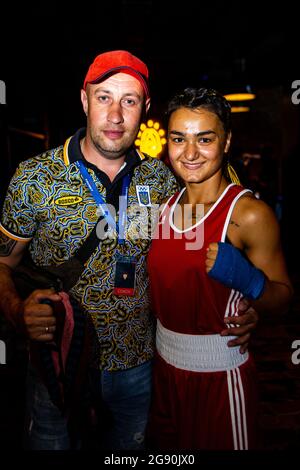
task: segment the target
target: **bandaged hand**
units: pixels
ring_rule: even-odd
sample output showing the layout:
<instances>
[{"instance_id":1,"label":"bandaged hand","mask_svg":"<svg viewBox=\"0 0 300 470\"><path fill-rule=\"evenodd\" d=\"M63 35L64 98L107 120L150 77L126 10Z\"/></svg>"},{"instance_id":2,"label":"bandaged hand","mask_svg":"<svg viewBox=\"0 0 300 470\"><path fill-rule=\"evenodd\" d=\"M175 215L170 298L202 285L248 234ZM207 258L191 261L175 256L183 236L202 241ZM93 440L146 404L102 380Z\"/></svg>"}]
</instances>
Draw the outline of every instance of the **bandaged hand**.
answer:
<instances>
[{"instance_id":1,"label":"bandaged hand","mask_svg":"<svg viewBox=\"0 0 300 470\"><path fill-rule=\"evenodd\" d=\"M211 243L207 250L206 269L210 277L222 283L226 286L234 289L242 293L247 299L256 300L261 296L264 290L266 278L263 272L251 264L237 248L227 243L220 242L218 243Z\"/></svg>"}]
</instances>

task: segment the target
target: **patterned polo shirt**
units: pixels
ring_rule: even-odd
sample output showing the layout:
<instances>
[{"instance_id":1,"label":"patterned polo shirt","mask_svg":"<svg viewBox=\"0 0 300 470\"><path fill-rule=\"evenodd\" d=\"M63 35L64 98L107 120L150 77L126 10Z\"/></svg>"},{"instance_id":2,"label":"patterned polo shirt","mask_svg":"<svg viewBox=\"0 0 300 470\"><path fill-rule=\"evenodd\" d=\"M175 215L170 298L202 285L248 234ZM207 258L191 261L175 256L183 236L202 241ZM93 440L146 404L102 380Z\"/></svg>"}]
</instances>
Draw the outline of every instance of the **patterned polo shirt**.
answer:
<instances>
[{"instance_id":1,"label":"patterned polo shirt","mask_svg":"<svg viewBox=\"0 0 300 470\"><path fill-rule=\"evenodd\" d=\"M80 139L85 135L85 129L80 129L64 145L22 162L17 169L10 183L4 204L0 229L10 238L29 243L29 250L34 261L41 266L58 265L72 256L90 233L99 219L97 205L76 164L79 159L84 160L92 179L103 198L117 210L121 192L123 176L129 172L131 178L128 196L125 244L119 245L117 237L108 237L102 240L85 264L85 268L80 278L70 292L79 301L83 308L92 318L98 337L94 366L111 371L128 368L141 364L152 357L154 346L154 320L151 314L148 289L148 277L146 269L146 258L151 240L151 231L153 227L153 207L158 206L179 188L173 173L159 160L145 156L132 147L126 155L125 163L113 182L102 172L93 165L85 161L80 149ZM136 287L134 296L118 296L113 293L116 261L118 254L134 257L136 264Z\"/></svg>"}]
</instances>

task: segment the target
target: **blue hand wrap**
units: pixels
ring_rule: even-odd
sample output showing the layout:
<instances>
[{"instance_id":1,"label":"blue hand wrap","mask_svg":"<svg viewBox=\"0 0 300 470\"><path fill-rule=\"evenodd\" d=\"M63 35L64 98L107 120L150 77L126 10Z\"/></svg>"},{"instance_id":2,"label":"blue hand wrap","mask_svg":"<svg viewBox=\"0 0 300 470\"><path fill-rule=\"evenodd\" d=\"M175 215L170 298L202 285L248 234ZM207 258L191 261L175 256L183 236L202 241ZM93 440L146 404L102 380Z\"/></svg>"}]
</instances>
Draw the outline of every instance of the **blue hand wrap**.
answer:
<instances>
[{"instance_id":1,"label":"blue hand wrap","mask_svg":"<svg viewBox=\"0 0 300 470\"><path fill-rule=\"evenodd\" d=\"M254 266L243 256L239 250L230 244L226 243L218 243L218 253L213 268L207 273L210 277L221 282L228 287L233 288L239 291L247 298L254 300L258 299L261 295L264 289L266 278L263 272Z\"/></svg>"}]
</instances>

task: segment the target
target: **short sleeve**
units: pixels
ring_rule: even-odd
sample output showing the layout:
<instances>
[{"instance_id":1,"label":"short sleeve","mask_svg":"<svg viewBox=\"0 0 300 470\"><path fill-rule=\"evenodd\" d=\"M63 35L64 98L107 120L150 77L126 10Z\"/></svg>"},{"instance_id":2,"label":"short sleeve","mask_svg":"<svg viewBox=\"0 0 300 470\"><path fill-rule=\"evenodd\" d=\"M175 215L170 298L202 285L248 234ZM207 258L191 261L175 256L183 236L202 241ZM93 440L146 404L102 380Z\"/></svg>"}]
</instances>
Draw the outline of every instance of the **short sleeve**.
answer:
<instances>
[{"instance_id":1,"label":"short sleeve","mask_svg":"<svg viewBox=\"0 0 300 470\"><path fill-rule=\"evenodd\" d=\"M34 210L33 201L31 201L30 174L26 169L26 162L22 162L19 166L10 182L4 202L1 217L1 231L3 232L9 237L19 241L30 241L32 238L36 229L36 223L34 215Z\"/></svg>"}]
</instances>

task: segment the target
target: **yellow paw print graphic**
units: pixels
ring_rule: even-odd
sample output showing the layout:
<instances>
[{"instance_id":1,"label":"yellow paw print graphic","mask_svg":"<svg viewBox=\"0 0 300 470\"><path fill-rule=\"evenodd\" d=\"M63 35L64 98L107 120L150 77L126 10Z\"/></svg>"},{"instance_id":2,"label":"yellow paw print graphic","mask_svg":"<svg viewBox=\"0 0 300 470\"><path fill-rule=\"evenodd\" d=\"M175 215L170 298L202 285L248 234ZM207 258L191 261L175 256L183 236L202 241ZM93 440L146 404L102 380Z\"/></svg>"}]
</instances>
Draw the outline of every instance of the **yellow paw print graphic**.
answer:
<instances>
[{"instance_id":1,"label":"yellow paw print graphic","mask_svg":"<svg viewBox=\"0 0 300 470\"><path fill-rule=\"evenodd\" d=\"M135 144L141 151L153 157L159 157L160 153L162 152L163 148L167 141L165 137L165 131L161 128L159 123L152 120L148 120L146 125L144 122L140 126L140 130L136 139Z\"/></svg>"}]
</instances>

